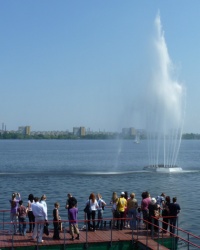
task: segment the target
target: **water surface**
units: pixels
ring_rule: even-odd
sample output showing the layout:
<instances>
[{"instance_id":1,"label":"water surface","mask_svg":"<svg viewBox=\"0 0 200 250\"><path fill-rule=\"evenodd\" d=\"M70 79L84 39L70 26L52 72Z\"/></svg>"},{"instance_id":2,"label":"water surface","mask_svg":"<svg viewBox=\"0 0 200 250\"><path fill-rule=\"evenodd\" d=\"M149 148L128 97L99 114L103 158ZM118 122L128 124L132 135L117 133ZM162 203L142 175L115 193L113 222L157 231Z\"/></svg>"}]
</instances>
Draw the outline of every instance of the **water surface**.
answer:
<instances>
[{"instance_id":1,"label":"water surface","mask_svg":"<svg viewBox=\"0 0 200 250\"><path fill-rule=\"evenodd\" d=\"M88 197L91 192L100 192L108 205L112 194L115 190L119 195L121 191L135 192L137 200L141 203L141 192L148 190L153 198L163 192L172 197L176 196L181 207L181 213L179 217L179 226L198 235L200 227L199 224L199 212L197 208L200 206L199 198L200 192L200 184L199 180L200 172L200 141L191 140L186 140L182 141L177 164L185 170L181 173L166 174L146 172L142 168L148 164L148 158L146 141L137 144L130 140L125 140L121 141L115 140L0 140L0 196L1 198L0 209L9 209L9 202L12 192L20 192L26 205L28 194L32 193L36 196L41 196L44 192L47 196L49 220L52 220L53 203L57 201L61 204L60 212L63 219L67 219L67 214L65 208L67 193L71 192L78 199L79 211L79 219L83 219L83 207ZM111 217L111 212L110 208L105 208L105 216Z\"/></svg>"}]
</instances>

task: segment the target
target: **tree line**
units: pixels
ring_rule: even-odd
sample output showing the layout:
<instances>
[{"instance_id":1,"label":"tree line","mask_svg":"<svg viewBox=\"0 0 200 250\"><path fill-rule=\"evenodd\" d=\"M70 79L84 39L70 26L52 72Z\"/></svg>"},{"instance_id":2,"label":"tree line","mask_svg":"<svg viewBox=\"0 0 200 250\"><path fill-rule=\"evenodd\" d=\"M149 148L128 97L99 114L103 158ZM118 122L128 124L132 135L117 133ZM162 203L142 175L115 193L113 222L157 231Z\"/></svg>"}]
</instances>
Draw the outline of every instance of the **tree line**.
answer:
<instances>
[{"instance_id":1,"label":"tree line","mask_svg":"<svg viewBox=\"0 0 200 250\"><path fill-rule=\"evenodd\" d=\"M73 139L71 140L80 139L101 139L99 140L106 139L120 139L135 140L135 136L133 135L123 135L118 133L108 134L91 134L83 136L77 136L71 133L67 134L61 134L57 135L49 134L42 134L26 135L18 133L3 132L5 133L0 133L0 139L59 139L57 140L62 139L60 140L67 139ZM182 135L182 139L189 140L199 140L200 138L200 134L190 133L186 133ZM141 135L140 138L141 140L145 140L146 138L146 136L145 135Z\"/></svg>"}]
</instances>

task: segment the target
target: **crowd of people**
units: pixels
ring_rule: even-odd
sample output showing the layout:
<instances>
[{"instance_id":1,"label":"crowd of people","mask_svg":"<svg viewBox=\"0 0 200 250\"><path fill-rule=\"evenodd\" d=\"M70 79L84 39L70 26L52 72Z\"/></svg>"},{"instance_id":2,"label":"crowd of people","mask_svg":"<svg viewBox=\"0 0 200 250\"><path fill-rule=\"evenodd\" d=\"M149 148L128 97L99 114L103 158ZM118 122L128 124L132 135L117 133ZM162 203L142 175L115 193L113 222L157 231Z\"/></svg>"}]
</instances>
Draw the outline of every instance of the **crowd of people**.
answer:
<instances>
[{"instance_id":1,"label":"crowd of people","mask_svg":"<svg viewBox=\"0 0 200 250\"><path fill-rule=\"evenodd\" d=\"M150 229L154 228L155 233L159 231L159 223L158 218L162 216L163 219L162 224L162 232L166 234L168 227L168 222L170 225L170 232L174 234L174 229L176 224L177 216L181 209L176 197L171 200L169 196L167 196L163 193L155 198L150 196L149 192L147 190L141 194L142 199L141 204L139 204L133 192L128 195L128 192L121 192L119 198L116 192L113 192L110 203L113 218L111 227L121 230L126 227L134 230L142 227L141 222L143 218L143 227ZM26 235L26 217L29 221L29 228L28 232L32 234L33 241L38 236L38 242L43 242L43 235L44 225L48 223L48 213L46 199L46 195L42 195L41 199L31 194L28 197L27 206L24 206L21 198L20 193L13 193L10 202L11 207L10 212L11 227L10 232L15 234L19 231L19 235ZM85 220L87 220L87 224L88 230L93 231L103 228L103 217L104 209L107 204L103 199L101 194L91 193L85 205ZM78 207L77 199L70 194L67 195L66 208L68 212L69 228L72 239L79 239L80 235L78 224ZM57 240L60 239L59 233L62 228L61 219L59 215L59 209L60 205L57 201L52 212L54 230L53 239Z\"/></svg>"},{"instance_id":2,"label":"crowd of people","mask_svg":"<svg viewBox=\"0 0 200 250\"><path fill-rule=\"evenodd\" d=\"M170 223L170 233L174 233L177 219L177 215L179 214L181 210L180 206L177 202L177 198L173 196L172 203L170 197L171 196L167 196L163 193L155 198L150 196L148 191L143 192L141 195L142 199L141 204L139 204L133 192L128 197L128 192L124 191L126 192L121 192L119 198L116 192L113 192L112 197L110 203L112 205L113 223L112 227L121 230L124 228L129 228L135 230L138 228L142 229L141 221L143 221L143 228L151 229L153 228L155 232L159 232L159 218L162 217L163 218L162 225L162 232L166 234L168 227ZM96 197L94 193L91 193L85 207L89 207L89 209L85 211L87 216L88 224L88 229L95 231L98 227L102 228L103 224L103 211L106 204L99 193ZM98 221L97 225L95 224L96 212L98 212ZM92 223L90 222L92 217Z\"/></svg>"},{"instance_id":3,"label":"crowd of people","mask_svg":"<svg viewBox=\"0 0 200 250\"><path fill-rule=\"evenodd\" d=\"M172 202L170 196L167 196L163 193L155 198L151 198L151 197L148 191L142 193L142 197L141 208L143 214L143 218L145 223L148 228L152 229L152 223L154 226L154 231L157 232L159 231L159 223L158 218L162 217L163 218L162 225L162 233L167 233L168 226L170 223L170 233L174 234L176 225L177 217L181 210L180 206L177 202L177 198L175 197L172 198Z\"/></svg>"}]
</instances>

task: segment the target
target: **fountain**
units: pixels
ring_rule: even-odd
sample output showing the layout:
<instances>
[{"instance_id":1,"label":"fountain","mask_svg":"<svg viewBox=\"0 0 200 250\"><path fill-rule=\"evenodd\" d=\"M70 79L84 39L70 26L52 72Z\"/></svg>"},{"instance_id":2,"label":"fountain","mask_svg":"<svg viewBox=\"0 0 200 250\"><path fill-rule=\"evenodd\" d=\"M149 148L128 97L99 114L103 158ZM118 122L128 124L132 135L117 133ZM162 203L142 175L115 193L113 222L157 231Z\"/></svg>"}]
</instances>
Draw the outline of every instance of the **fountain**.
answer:
<instances>
[{"instance_id":1,"label":"fountain","mask_svg":"<svg viewBox=\"0 0 200 250\"><path fill-rule=\"evenodd\" d=\"M154 48L155 61L152 64L152 71L150 83L148 86L146 101L147 100L146 108L147 114L147 122L146 127L148 143L149 161L149 165L143 169L147 170L151 170L159 172L177 172L182 171L182 168L177 166L176 163L181 141L184 116L185 106L185 91L182 85L176 80L174 66L170 58L165 40L164 33L161 26L160 15L158 14L155 20L156 33L153 44Z\"/></svg>"}]
</instances>

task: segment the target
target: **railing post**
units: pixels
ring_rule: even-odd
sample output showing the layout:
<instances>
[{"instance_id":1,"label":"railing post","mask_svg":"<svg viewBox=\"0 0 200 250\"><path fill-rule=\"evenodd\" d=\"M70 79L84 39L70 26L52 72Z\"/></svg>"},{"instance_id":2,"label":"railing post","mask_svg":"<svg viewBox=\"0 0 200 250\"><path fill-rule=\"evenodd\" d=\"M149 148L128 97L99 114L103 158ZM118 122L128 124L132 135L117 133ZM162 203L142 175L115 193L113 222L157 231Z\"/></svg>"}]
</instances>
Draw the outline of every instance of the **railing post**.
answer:
<instances>
[{"instance_id":1,"label":"railing post","mask_svg":"<svg viewBox=\"0 0 200 250\"><path fill-rule=\"evenodd\" d=\"M64 250L66 249L66 220L64 223L64 229L63 227L64 235Z\"/></svg>"},{"instance_id":2,"label":"railing post","mask_svg":"<svg viewBox=\"0 0 200 250\"><path fill-rule=\"evenodd\" d=\"M86 242L84 248L87 249L88 247L88 221L86 219Z\"/></svg>"},{"instance_id":3,"label":"railing post","mask_svg":"<svg viewBox=\"0 0 200 250\"><path fill-rule=\"evenodd\" d=\"M146 231L146 249L148 249L148 234L149 222L147 221L145 221Z\"/></svg>"},{"instance_id":4,"label":"railing post","mask_svg":"<svg viewBox=\"0 0 200 250\"><path fill-rule=\"evenodd\" d=\"M111 240L110 245L112 248L112 232L113 234L112 230L113 226L112 227L113 223L113 218L111 221Z\"/></svg>"},{"instance_id":5,"label":"railing post","mask_svg":"<svg viewBox=\"0 0 200 250\"><path fill-rule=\"evenodd\" d=\"M177 230L177 237L178 235L178 215L177 218L177 224L176 222Z\"/></svg>"},{"instance_id":6,"label":"railing post","mask_svg":"<svg viewBox=\"0 0 200 250\"><path fill-rule=\"evenodd\" d=\"M154 236L154 218L152 217L151 223L150 227L151 225L151 237L153 240Z\"/></svg>"},{"instance_id":7,"label":"railing post","mask_svg":"<svg viewBox=\"0 0 200 250\"><path fill-rule=\"evenodd\" d=\"M12 250L14 249L14 230L12 233Z\"/></svg>"},{"instance_id":8,"label":"railing post","mask_svg":"<svg viewBox=\"0 0 200 250\"><path fill-rule=\"evenodd\" d=\"M175 250L176 249L175 246L175 241L174 232L171 239L172 239L172 249Z\"/></svg>"},{"instance_id":9,"label":"railing post","mask_svg":"<svg viewBox=\"0 0 200 250\"><path fill-rule=\"evenodd\" d=\"M37 250L38 248L38 242L39 244L38 240L39 242L38 231L38 225L39 227L38 222L36 222L35 227L36 225L37 235Z\"/></svg>"},{"instance_id":10,"label":"railing post","mask_svg":"<svg viewBox=\"0 0 200 250\"><path fill-rule=\"evenodd\" d=\"M133 246L134 240L133 227L133 223L132 225L132 244Z\"/></svg>"},{"instance_id":11,"label":"railing post","mask_svg":"<svg viewBox=\"0 0 200 250\"><path fill-rule=\"evenodd\" d=\"M162 227L161 233L162 245L164 244L163 233L163 229ZM159 229L160 229L160 228L159 227Z\"/></svg>"},{"instance_id":12,"label":"railing post","mask_svg":"<svg viewBox=\"0 0 200 250\"><path fill-rule=\"evenodd\" d=\"M159 226L158 229L158 235L157 248L159 250L160 242L159 244L160 235L159 230Z\"/></svg>"},{"instance_id":13,"label":"railing post","mask_svg":"<svg viewBox=\"0 0 200 250\"><path fill-rule=\"evenodd\" d=\"M3 231L4 229L4 210L3 212Z\"/></svg>"},{"instance_id":14,"label":"railing post","mask_svg":"<svg viewBox=\"0 0 200 250\"><path fill-rule=\"evenodd\" d=\"M190 246L189 241L189 234L187 232L188 238L188 250L189 250L189 244Z\"/></svg>"}]
</instances>

